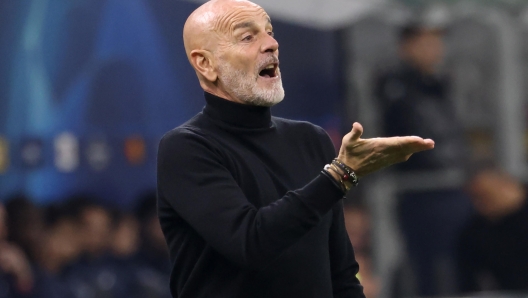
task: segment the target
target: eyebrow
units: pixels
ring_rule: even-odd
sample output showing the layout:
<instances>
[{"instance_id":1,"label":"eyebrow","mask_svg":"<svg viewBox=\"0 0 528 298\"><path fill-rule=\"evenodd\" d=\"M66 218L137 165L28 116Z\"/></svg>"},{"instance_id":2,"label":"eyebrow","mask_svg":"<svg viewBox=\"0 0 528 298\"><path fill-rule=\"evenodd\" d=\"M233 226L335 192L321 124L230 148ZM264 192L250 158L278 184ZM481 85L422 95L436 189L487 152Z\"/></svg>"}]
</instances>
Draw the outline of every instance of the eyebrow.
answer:
<instances>
[{"instance_id":1,"label":"eyebrow","mask_svg":"<svg viewBox=\"0 0 528 298\"><path fill-rule=\"evenodd\" d=\"M257 24L253 21L246 21L248 22L244 22L236 24L233 28L233 32L234 31L238 29L245 28L249 28L257 26L255 25ZM267 18L268 24L271 25L271 19L269 18Z\"/></svg>"}]
</instances>

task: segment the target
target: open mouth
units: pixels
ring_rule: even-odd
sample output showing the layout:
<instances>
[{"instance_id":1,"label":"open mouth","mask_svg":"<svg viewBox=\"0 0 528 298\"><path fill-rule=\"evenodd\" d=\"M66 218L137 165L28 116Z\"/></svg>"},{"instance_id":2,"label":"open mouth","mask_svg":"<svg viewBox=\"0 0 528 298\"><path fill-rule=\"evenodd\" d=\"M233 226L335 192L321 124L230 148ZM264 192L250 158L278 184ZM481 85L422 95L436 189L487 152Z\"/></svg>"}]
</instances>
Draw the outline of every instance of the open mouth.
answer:
<instances>
[{"instance_id":1,"label":"open mouth","mask_svg":"<svg viewBox=\"0 0 528 298\"><path fill-rule=\"evenodd\" d=\"M278 76L278 71L277 73L278 67L278 63L274 63L270 64L265 67L259 72L259 76L266 78L274 78Z\"/></svg>"}]
</instances>

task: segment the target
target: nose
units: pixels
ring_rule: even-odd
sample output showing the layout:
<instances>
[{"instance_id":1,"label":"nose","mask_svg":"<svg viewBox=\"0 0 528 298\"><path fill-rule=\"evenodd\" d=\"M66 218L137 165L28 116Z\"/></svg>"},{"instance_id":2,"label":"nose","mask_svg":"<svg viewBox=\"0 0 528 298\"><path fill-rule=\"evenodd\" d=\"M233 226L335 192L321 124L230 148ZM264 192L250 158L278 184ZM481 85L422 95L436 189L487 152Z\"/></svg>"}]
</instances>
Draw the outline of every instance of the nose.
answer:
<instances>
[{"instance_id":1,"label":"nose","mask_svg":"<svg viewBox=\"0 0 528 298\"><path fill-rule=\"evenodd\" d=\"M264 53L267 52L273 53L277 51L279 47L279 45L275 38L273 36L266 34L266 37L262 45L261 51Z\"/></svg>"}]
</instances>

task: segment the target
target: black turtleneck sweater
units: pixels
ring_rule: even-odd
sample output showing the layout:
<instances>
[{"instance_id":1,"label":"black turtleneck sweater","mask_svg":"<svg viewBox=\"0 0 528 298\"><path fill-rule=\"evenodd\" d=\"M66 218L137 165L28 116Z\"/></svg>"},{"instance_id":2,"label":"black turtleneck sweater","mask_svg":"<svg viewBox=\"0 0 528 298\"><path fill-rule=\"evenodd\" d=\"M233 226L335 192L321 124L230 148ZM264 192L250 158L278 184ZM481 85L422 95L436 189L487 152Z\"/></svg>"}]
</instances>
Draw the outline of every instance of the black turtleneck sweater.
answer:
<instances>
[{"instance_id":1,"label":"black turtleneck sweater","mask_svg":"<svg viewBox=\"0 0 528 298\"><path fill-rule=\"evenodd\" d=\"M271 116L269 108L238 104L206 93L206 105L202 112L184 124L168 132L160 142L158 156L158 206L161 225L169 246L172 268L170 287L173 297L186 298L211 298L215 297L244 298L299 298L364 297L361 286L356 278L358 266L345 228L341 201L343 193L333 180L321 173L322 168L335 157L334 147L324 130L310 123L288 120Z\"/></svg>"}]
</instances>

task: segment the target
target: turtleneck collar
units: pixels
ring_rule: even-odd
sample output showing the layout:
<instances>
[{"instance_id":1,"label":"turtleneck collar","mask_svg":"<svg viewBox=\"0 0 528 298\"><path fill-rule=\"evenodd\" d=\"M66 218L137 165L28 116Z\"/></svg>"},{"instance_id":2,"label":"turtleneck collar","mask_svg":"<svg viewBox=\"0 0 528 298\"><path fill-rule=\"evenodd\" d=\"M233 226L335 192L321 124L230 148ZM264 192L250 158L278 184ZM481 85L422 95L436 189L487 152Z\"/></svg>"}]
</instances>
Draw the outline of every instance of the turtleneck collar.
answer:
<instances>
[{"instance_id":1,"label":"turtleneck collar","mask_svg":"<svg viewBox=\"0 0 528 298\"><path fill-rule=\"evenodd\" d=\"M269 107L247 105L234 102L219 97L206 92L205 93L206 105L203 111L205 115L217 121L223 122L229 125L241 128L248 128L252 129L261 128L268 128L272 126L271 119L271 112Z\"/></svg>"}]
</instances>

